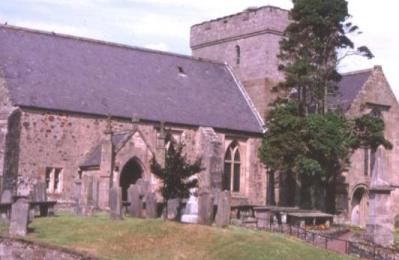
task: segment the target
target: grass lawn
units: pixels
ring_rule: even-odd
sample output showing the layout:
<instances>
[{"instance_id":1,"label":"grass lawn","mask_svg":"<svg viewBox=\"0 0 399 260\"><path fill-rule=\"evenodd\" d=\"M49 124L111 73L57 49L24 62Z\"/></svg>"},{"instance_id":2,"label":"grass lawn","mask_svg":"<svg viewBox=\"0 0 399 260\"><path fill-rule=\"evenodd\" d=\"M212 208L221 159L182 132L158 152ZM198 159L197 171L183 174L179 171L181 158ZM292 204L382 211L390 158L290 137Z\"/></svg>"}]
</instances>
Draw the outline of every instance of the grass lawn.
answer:
<instances>
[{"instance_id":1,"label":"grass lawn","mask_svg":"<svg viewBox=\"0 0 399 260\"><path fill-rule=\"evenodd\" d=\"M221 229L213 227L180 224L172 222L165 222L161 220L147 220L126 218L122 221L111 221L107 215L103 214L92 217L78 217L65 214L50 218L37 218L29 225L34 231L28 235L27 239L74 249L109 259L291 259L350 259L349 257L343 256L311 246L298 240L277 234L241 229L232 227L228 229Z\"/></svg>"}]
</instances>

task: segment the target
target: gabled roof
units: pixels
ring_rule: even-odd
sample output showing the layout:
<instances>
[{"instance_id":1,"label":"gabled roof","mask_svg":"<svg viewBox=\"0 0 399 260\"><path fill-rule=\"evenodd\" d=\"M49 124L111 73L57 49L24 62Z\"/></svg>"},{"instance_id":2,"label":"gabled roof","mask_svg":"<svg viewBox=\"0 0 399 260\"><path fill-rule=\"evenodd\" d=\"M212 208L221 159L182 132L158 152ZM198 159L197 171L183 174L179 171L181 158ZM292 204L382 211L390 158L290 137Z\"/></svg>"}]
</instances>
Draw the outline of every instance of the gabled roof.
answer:
<instances>
[{"instance_id":1,"label":"gabled roof","mask_svg":"<svg viewBox=\"0 0 399 260\"><path fill-rule=\"evenodd\" d=\"M360 91L363 86L372 74L373 70L371 69L366 69L368 70L356 71L342 74L342 78L339 84L339 92L337 96L330 98L335 107L340 107L343 111L347 111L354 100Z\"/></svg>"},{"instance_id":2,"label":"gabled roof","mask_svg":"<svg viewBox=\"0 0 399 260\"><path fill-rule=\"evenodd\" d=\"M229 69L226 65L181 55L153 51L116 44L7 26L0 26L0 65L8 87L13 105L45 109L129 118L134 116L144 120L157 121L196 126L206 126L223 129L256 133L263 133L262 121L258 118L255 110L251 107Z\"/></svg>"}]
</instances>

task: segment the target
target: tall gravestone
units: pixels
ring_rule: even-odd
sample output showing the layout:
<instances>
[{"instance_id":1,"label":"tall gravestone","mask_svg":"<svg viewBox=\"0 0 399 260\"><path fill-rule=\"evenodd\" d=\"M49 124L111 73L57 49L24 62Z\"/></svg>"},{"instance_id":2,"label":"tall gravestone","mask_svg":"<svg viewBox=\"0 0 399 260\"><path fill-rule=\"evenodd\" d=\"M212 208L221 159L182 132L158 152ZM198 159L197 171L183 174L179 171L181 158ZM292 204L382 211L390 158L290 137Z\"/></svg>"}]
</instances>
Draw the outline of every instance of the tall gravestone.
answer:
<instances>
[{"instance_id":1,"label":"tall gravestone","mask_svg":"<svg viewBox=\"0 0 399 260\"><path fill-rule=\"evenodd\" d=\"M200 191L199 196L198 220L199 225L200 224L207 225L211 225L213 221L213 215L214 201L213 197L209 191Z\"/></svg>"},{"instance_id":2,"label":"tall gravestone","mask_svg":"<svg viewBox=\"0 0 399 260\"><path fill-rule=\"evenodd\" d=\"M82 182L79 178L78 180L75 180L73 189L75 205L75 211L74 209L75 214L79 214L78 215L82 214L82 195L81 197L82 191Z\"/></svg>"},{"instance_id":3,"label":"tall gravestone","mask_svg":"<svg viewBox=\"0 0 399 260\"><path fill-rule=\"evenodd\" d=\"M116 220L121 220L122 218L122 191L120 187L114 187L110 189L109 199L110 203L110 213L111 219Z\"/></svg>"},{"instance_id":4,"label":"tall gravestone","mask_svg":"<svg viewBox=\"0 0 399 260\"><path fill-rule=\"evenodd\" d=\"M385 167L385 154L384 149L381 145L376 152L376 157L372 173L369 191L369 217L367 226L367 238L374 243L382 246L389 247L393 245L394 241L394 218L392 212L391 192L393 189L388 181L390 176Z\"/></svg>"},{"instance_id":5,"label":"tall gravestone","mask_svg":"<svg viewBox=\"0 0 399 260\"><path fill-rule=\"evenodd\" d=\"M29 208L29 203L27 198L23 197L17 199L17 201L12 204L11 215L10 225L9 230L9 234L12 236L26 236L28 228Z\"/></svg>"},{"instance_id":6,"label":"tall gravestone","mask_svg":"<svg viewBox=\"0 0 399 260\"><path fill-rule=\"evenodd\" d=\"M217 226L222 227L227 227L230 223L231 202L231 196L229 191L224 191L219 193L217 205L217 213L215 218L215 222Z\"/></svg>"},{"instance_id":7,"label":"tall gravestone","mask_svg":"<svg viewBox=\"0 0 399 260\"><path fill-rule=\"evenodd\" d=\"M151 193L153 192L146 194L146 217L152 219L157 218L158 216L158 206L156 197L155 193Z\"/></svg>"},{"instance_id":8,"label":"tall gravestone","mask_svg":"<svg viewBox=\"0 0 399 260\"><path fill-rule=\"evenodd\" d=\"M94 208L93 188L94 178L93 176L88 176L86 175L82 177L81 196L81 213L84 215L92 215Z\"/></svg>"},{"instance_id":9,"label":"tall gravestone","mask_svg":"<svg viewBox=\"0 0 399 260\"><path fill-rule=\"evenodd\" d=\"M128 189L128 200L130 203L129 208L129 212L130 216L138 218L141 217L142 202L140 198L140 193L139 186L134 184L132 184Z\"/></svg>"}]
</instances>

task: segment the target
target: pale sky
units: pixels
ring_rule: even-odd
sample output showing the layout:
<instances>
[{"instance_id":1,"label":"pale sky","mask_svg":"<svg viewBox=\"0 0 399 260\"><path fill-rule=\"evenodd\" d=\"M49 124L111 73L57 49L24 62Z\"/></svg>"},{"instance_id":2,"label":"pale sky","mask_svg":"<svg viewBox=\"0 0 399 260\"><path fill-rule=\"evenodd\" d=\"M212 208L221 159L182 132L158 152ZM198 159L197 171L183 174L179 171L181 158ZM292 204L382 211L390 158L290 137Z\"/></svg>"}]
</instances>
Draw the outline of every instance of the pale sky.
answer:
<instances>
[{"instance_id":1,"label":"pale sky","mask_svg":"<svg viewBox=\"0 0 399 260\"><path fill-rule=\"evenodd\" d=\"M272 5L287 9L291 7L291 0L156 0L0 0L0 23L6 23L13 25L97 39L185 54L190 54L189 43L189 36L190 26L197 23L242 11L248 7ZM349 11L353 17L352 22L359 26L363 33L352 39L357 43L368 46L376 57L371 61L357 58L348 60L340 67L341 72L369 68L375 65L381 65L397 97L399 97L399 38L399 32L396 27L399 23L399 16L397 12L399 4L393 0L349 0Z\"/></svg>"}]
</instances>

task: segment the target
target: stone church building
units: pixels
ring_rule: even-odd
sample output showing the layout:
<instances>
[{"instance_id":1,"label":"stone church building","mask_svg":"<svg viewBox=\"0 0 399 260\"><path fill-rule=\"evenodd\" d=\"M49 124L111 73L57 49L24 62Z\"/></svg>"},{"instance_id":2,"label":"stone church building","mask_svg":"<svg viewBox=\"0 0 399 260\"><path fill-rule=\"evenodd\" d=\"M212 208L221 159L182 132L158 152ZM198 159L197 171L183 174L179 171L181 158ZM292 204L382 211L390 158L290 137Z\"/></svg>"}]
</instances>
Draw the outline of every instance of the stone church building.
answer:
<instances>
[{"instance_id":1,"label":"stone church building","mask_svg":"<svg viewBox=\"0 0 399 260\"><path fill-rule=\"evenodd\" d=\"M191 26L191 39L192 57L150 50L112 43L4 25L0 26L0 162L1 190L10 189L19 194L28 194L34 182L45 182L49 198L57 200L59 205L70 208L76 201L75 186L83 176L94 176L99 186L99 207L107 210L109 203L108 196L110 187L120 186L125 194L128 186L141 178L150 182L152 191L157 191L159 183L150 170L150 161L154 157L162 163L165 155L165 130L172 134L174 142L184 142L186 155L192 161L201 156L204 169L199 175L200 189L213 190L227 189L231 191L234 204L266 205L267 197L273 194L277 204L284 206L290 198L283 176L277 176L271 186L265 166L257 158L262 136L266 128L263 119L270 103L275 97L270 88L284 77L278 70L277 54L282 33L289 22L287 10L266 6ZM341 95L332 99L333 106L344 110L350 116L372 113L383 118L386 124L386 137L395 145L392 150L386 151L384 160L393 190L391 197L394 216L399 212L399 178L395 172L398 162L399 130L396 126L399 121L399 106L381 69L378 65L373 69L345 74L341 82ZM353 155L351 167L343 173L337 188L337 208L341 221L363 226L367 223L368 190L375 155L367 149L360 149Z\"/></svg>"}]
</instances>

